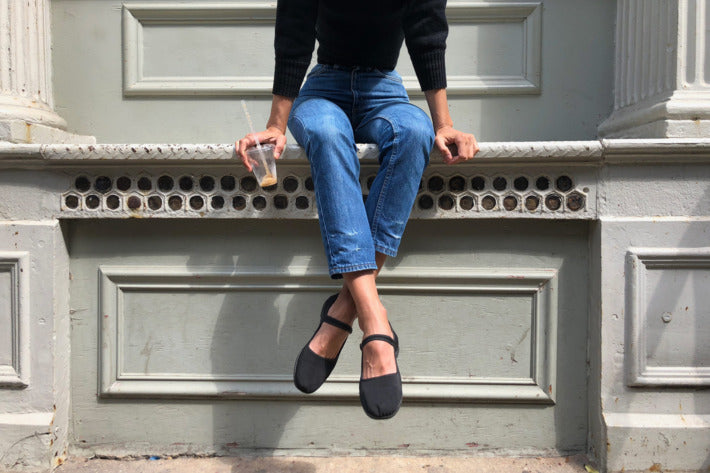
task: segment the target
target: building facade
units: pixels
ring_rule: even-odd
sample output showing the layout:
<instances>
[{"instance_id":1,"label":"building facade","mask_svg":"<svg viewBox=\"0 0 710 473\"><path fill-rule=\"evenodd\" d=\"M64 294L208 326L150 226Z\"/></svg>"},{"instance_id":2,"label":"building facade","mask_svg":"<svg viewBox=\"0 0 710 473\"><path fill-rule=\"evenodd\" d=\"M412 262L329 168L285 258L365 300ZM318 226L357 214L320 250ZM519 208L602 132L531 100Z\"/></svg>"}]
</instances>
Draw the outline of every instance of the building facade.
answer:
<instances>
[{"instance_id":1,"label":"building facade","mask_svg":"<svg viewBox=\"0 0 710 473\"><path fill-rule=\"evenodd\" d=\"M399 256L388 262L380 276L381 295L401 339L405 405L392 421L367 420L358 403L359 355L356 342L347 343L332 379L314 396L302 396L290 383L293 360L310 333L322 300L339 287L328 276L320 241L309 165L294 140L278 165L279 184L272 190L259 189L234 154L233 142L249 130L238 100L245 99L257 125L266 120L270 103L274 1L0 0L0 468L52 470L68 455L238 454L537 455L587 453L602 471L705 471L710 465L710 143L710 61L707 56L710 11L706 0L628 0L450 1L446 10L450 25L447 58L451 112L457 127L475 133L482 149L472 162L446 167L435 153L423 179ZM359 145L363 196L377 168L377 148ZM404 49L398 66L415 105L426 106Z\"/></svg>"}]
</instances>

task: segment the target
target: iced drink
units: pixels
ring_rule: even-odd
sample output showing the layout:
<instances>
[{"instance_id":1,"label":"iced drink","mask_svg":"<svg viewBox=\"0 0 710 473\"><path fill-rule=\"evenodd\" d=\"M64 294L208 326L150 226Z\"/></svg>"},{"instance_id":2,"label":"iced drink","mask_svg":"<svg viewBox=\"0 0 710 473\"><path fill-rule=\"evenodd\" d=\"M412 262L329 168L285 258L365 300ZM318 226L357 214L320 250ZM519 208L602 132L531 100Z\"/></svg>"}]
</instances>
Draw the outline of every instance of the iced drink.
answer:
<instances>
[{"instance_id":1,"label":"iced drink","mask_svg":"<svg viewBox=\"0 0 710 473\"><path fill-rule=\"evenodd\" d=\"M274 145L267 144L259 147L254 147L247 150L247 156L255 177L261 187L268 187L277 184L277 176L274 156L273 155Z\"/></svg>"}]
</instances>

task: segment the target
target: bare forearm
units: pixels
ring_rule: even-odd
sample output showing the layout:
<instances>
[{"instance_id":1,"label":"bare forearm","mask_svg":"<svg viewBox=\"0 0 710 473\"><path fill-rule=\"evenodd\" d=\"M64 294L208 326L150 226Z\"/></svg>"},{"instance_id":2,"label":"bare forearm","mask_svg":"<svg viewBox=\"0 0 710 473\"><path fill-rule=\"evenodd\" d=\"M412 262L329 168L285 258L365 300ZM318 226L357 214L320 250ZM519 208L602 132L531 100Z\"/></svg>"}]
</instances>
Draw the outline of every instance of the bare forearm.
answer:
<instances>
[{"instance_id":1,"label":"bare forearm","mask_svg":"<svg viewBox=\"0 0 710 473\"><path fill-rule=\"evenodd\" d=\"M270 118L267 123L266 129L274 127L278 129L284 134L286 131L288 118L295 98L293 98L277 95L273 95Z\"/></svg>"},{"instance_id":2,"label":"bare forearm","mask_svg":"<svg viewBox=\"0 0 710 473\"><path fill-rule=\"evenodd\" d=\"M429 108L435 132L444 127L453 127L453 122L449 112L446 89L426 90L425 95Z\"/></svg>"}]
</instances>

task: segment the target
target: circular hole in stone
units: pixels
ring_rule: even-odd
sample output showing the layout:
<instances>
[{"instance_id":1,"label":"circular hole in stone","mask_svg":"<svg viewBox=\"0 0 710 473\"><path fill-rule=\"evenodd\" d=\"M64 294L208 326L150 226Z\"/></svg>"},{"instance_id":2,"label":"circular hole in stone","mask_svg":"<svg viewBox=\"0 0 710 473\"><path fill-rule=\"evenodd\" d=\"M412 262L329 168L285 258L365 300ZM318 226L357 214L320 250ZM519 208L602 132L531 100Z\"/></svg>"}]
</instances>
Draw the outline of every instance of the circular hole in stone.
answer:
<instances>
[{"instance_id":1,"label":"circular hole in stone","mask_svg":"<svg viewBox=\"0 0 710 473\"><path fill-rule=\"evenodd\" d=\"M555 194L549 194L545 199L545 204L547 208L554 211L558 210L561 206L561 199L559 195Z\"/></svg>"},{"instance_id":2,"label":"circular hole in stone","mask_svg":"<svg viewBox=\"0 0 710 473\"><path fill-rule=\"evenodd\" d=\"M103 193L107 192L111 188L112 182L110 178L106 176L100 176L95 179L94 187L97 191Z\"/></svg>"},{"instance_id":3,"label":"circular hole in stone","mask_svg":"<svg viewBox=\"0 0 710 473\"><path fill-rule=\"evenodd\" d=\"M252 192L256 190L258 186L258 184L256 180L253 176L247 176L243 178L242 178L240 182L241 189L246 192Z\"/></svg>"},{"instance_id":4,"label":"circular hole in stone","mask_svg":"<svg viewBox=\"0 0 710 473\"><path fill-rule=\"evenodd\" d=\"M175 195L169 197L168 202L168 207L172 210L176 211L182 209L183 205L183 201L181 196Z\"/></svg>"},{"instance_id":5,"label":"circular hole in stone","mask_svg":"<svg viewBox=\"0 0 710 473\"><path fill-rule=\"evenodd\" d=\"M278 183L275 184L270 186L262 187L263 190L268 192L272 192L276 190L278 187Z\"/></svg>"},{"instance_id":6,"label":"circular hole in stone","mask_svg":"<svg viewBox=\"0 0 710 473\"><path fill-rule=\"evenodd\" d=\"M465 190L466 184L466 180L461 176L453 176L448 183L449 190L453 192L460 192Z\"/></svg>"},{"instance_id":7,"label":"circular hole in stone","mask_svg":"<svg viewBox=\"0 0 710 473\"><path fill-rule=\"evenodd\" d=\"M134 210L140 209L142 205L142 201L141 200L138 196L132 195L127 200L127 205L129 209Z\"/></svg>"},{"instance_id":8,"label":"circular hole in stone","mask_svg":"<svg viewBox=\"0 0 710 473\"><path fill-rule=\"evenodd\" d=\"M488 195L488 196L483 197L481 201L481 206L486 210L493 210L496 206L496 199L492 196Z\"/></svg>"},{"instance_id":9,"label":"circular hole in stone","mask_svg":"<svg viewBox=\"0 0 710 473\"><path fill-rule=\"evenodd\" d=\"M224 207L225 201L223 197L221 196L213 196L211 199L211 204L212 208L217 209L221 209Z\"/></svg>"},{"instance_id":10,"label":"circular hole in stone","mask_svg":"<svg viewBox=\"0 0 710 473\"><path fill-rule=\"evenodd\" d=\"M424 210L428 210L432 208L434 204L433 197L427 194L424 194L419 197L418 201L418 205L420 209Z\"/></svg>"},{"instance_id":11,"label":"circular hole in stone","mask_svg":"<svg viewBox=\"0 0 710 473\"><path fill-rule=\"evenodd\" d=\"M142 177L138 179L137 185L138 189L142 191L147 191L151 190L152 186L152 183L150 179L146 177Z\"/></svg>"},{"instance_id":12,"label":"circular hole in stone","mask_svg":"<svg viewBox=\"0 0 710 473\"><path fill-rule=\"evenodd\" d=\"M172 177L167 175L164 175L159 177L157 182L158 188L159 190L163 192L167 192L173 189L174 185L174 181Z\"/></svg>"},{"instance_id":13,"label":"circular hole in stone","mask_svg":"<svg viewBox=\"0 0 710 473\"><path fill-rule=\"evenodd\" d=\"M494 189L498 191L501 191L507 188L507 180L503 177L496 177L495 179L494 177L492 184Z\"/></svg>"},{"instance_id":14,"label":"circular hole in stone","mask_svg":"<svg viewBox=\"0 0 710 473\"><path fill-rule=\"evenodd\" d=\"M120 205L120 198L116 195L111 195L107 197L106 201L106 205L109 209L114 210L118 209Z\"/></svg>"},{"instance_id":15,"label":"circular hole in stone","mask_svg":"<svg viewBox=\"0 0 710 473\"><path fill-rule=\"evenodd\" d=\"M419 186L418 185L418 190L421 191L423 189L424 185L423 179L420 179Z\"/></svg>"},{"instance_id":16,"label":"circular hole in stone","mask_svg":"<svg viewBox=\"0 0 710 473\"><path fill-rule=\"evenodd\" d=\"M79 205L79 201L78 196L74 195L69 195L65 197L65 206L68 208L72 209L76 209Z\"/></svg>"},{"instance_id":17,"label":"circular hole in stone","mask_svg":"<svg viewBox=\"0 0 710 473\"><path fill-rule=\"evenodd\" d=\"M520 176L514 179L513 186L514 188L519 191L526 191L529 185L529 182L527 178L523 176Z\"/></svg>"},{"instance_id":18,"label":"circular hole in stone","mask_svg":"<svg viewBox=\"0 0 710 473\"><path fill-rule=\"evenodd\" d=\"M100 199L98 196L94 195L88 195L85 200L86 207L90 209L95 209L99 207L100 203Z\"/></svg>"},{"instance_id":19,"label":"circular hole in stone","mask_svg":"<svg viewBox=\"0 0 710 473\"><path fill-rule=\"evenodd\" d=\"M116 188L120 191L124 192L128 190L131 186L132 183L130 178L126 176L122 176L116 179Z\"/></svg>"},{"instance_id":20,"label":"circular hole in stone","mask_svg":"<svg viewBox=\"0 0 710 473\"><path fill-rule=\"evenodd\" d=\"M292 176L288 176L283 180L282 184L285 191L291 193L297 190L299 185L298 179Z\"/></svg>"},{"instance_id":21,"label":"circular hole in stone","mask_svg":"<svg viewBox=\"0 0 710 473\"><path fill-rule=\"evenodd\" d=\"M550 183L548 178L544 176L541 176L536 179L536 188L539 190L547 190L549 187Z\"/></svg>"},{"instance_id":22,"label":"circular hole in stone","mask_svg":"<svg viewBox=\"0 0 710 473\"><path fill-rule=\"evenodd\" d=\"M451 195L446 194L441 196L438 200L438 207L444 210L451 210L454 206L455 202Z\"/></svg>"},{"instance_id":23,"label":"circular hole in stone","mask_svg":"<svg viewBox=\"0 0 710 473\"><path fill-rule=\"evenodd\" d=\"M236 180L234 176L228 175L227 176L223 176L220 180L220 185L222 190L229 191L233 191L236 187Z\"/></svg>"},{"instance_id":24,"label":"circular hole in stone","mask_svg":"<svg viewBox=\"0 0 710 473\"><path fill-rule=\"evenodd\" d=\"M207 192L214 190L215 186L215 181L213 177L209 176L202 176L199 181L200 188L204 191Z\"/></svg>"},{"instance_id":25,"label":"circular hole in stone","mask_svg":"<svg viewBox=\"0 0 710 473\"><path fill-rule=\"evenodd\" d=\"M307 177L304 183L305 188L309 191L313 191L314 189L314 184L311 176L310 176L308 177Z\"/></svg>"},{"instance_id":26,"label":"circular hole in stone","mask_svg":"<svg viewBox=\"0 0 710 473\"><path fill-rule=\"evenodd\" d=\"M565 192L569 190L573 187L573 183L572 179L568 176L564 175L560 176L556 179L556 185L557 189L563 192Z\"/></svg>"},{"instance_id":27,"label":"circular hole in stone","mask_svg":"<svg viewBox=\"0 0 710 473\"><path fill-rule=\"evenodd\" d=\"M85 192L89 190L91 186L90 180L85 176L80 176L75 179L74 185L77 190L81 192Z\"/></svg>"},{"instance_id":28,"label":"circular hole in stone","mask_svg":"<svg viewBox=\"0 0 710 473\"><path fill-rule=\"evenodd\" d=\"M539 205L540 201L539 197L535 196L527 196L525 200L525 206L528 211L533 211L537 209Z\"/></svg>"},{"instance_id":29,"label":"circular hole in stone","mask_svg":"<svg viewBox=\"0 0 710 473\"><path fill-rule=\"evenodd\" d=\"M178 184L180 189L184 191L190 191L193 189L194 185L193 178L190 176L183 176L179 179Z\"/></svg>"},{"instance_id":30,"label":"circular hole in stone","mask_svg":"<svg viewBox=\"0 0 710 473\"><path fill-rule=\"evenodd\" d=\"M257 196L252 200L252 204L255 209L260 211L266 208L267 203L266 199L262 196Z\"/></svg>"},{"instance_id":31,"label":"circular hole in stone","mask_svg":"<svg viewBox=\"0 0 710 473\"><path fill-rule=\"evenodd\" d=\"M585 203L585 197L581 194L577 192L573 192L567 196L566 203L568 209L573 211L577 211L584 207Z\"/></svg>"},{"instance_id":32,"label":"circular hole in stone","mask_svg":"<svg viewBox=\"0 0 710 473\"><path fill-rule=\"evenodd\" d=\"M308 208L309 206L309 201L307 197L303 196L298 196L295 201L295 205L297 209L303 210Z\"/></svg>"},{"instance_id":33,"label":"circular hole in stone","mask_svg":"<svg viewBox=\"0 0 710 473\"><path fill-rule=\"evenodd\" d=\"M286 209L288 206L288 199L286 195L279 194L279 195L274 196L273 200L273 204L276 209Z\"/></svg>"},{"instance_id":34,"label":"circular hole in stone","mask_svg":"<svg viewBox=\"0 0 710 473\"><path fill-rule=\"evenodd\" d=\"M191 208L195 210L199 210L203 208L204 204L204 200L201 196L197 195L193 196L189 199L189 204Z\"/></svg>"},{"instance_id":35,"label":"circular hole in stone","mask_svg":"<svg viewBox=\"0 0 710 473\"><path fill-rule=\"evenodd\" d=\"M428 180L427 187L428 185L428 190L432 192L439 192L443 190L444 186L444 181L442 177L438 176L433 176Z\"/></svg>"},{"instance_id":36,"label":"circular hole in stone","mask_svg":"<svg viewBox=\"0 0 710 473\"><path fill-rule=\"evenodd\" d=\"M163 201L161 197L157 195L153 195L149 197L148 198L148 207L152 210L158 210L162 207L163 203Z\"/></svg>"},{"instance_id":37,"label":"circular hole in stone","mask_svg":"<svg viewBox=\"0 0 710 473\"><path fill-rule=\"evenodd\" d=\"M375 179L375 176L373 175L368 177L366 183L366 187L368 190L368 191L370 190Z\"/></svg>"},{"instance_id":38,"label":"circular hole in stone","mask_svg":"<svg viewBox=\"0 0 710 473\"><path fill-rule=\"evenodd\" d=\"M471 210L474 206L475 203L473 197L469 196L464 196L460 199L459 203L460 207L464 210Z\"/></svg>"},{"instance_id":39,"label":"circular hole in stone","mask_svg":"<svg viewBox=\"0 0 710 473\"><path fill-rule=\"evenodd\" d=\"M506 210L510 211L515 209L517 206L518 202L516 197L512 196L506 196L503 200L503 206Z\"/></svg>"},{"instance_id":40,"label":"circular hole in stone","mask_svg":"<svg viewBox=\"0 0 710 473\"><path fill-rule=\"evenodd\" d=\"M234 197L233 196L232 202L233 208L237 210L241 210L245 209L246 205L246 200L244 196L238 195Z\"/></svg>"},{"instance_id":41,"label":"circular hole in stone","mask_svg":"<svg viewBox=\"0 0 710 473\"><path fill-rule=\"evenodd\" d=\"M484 189L485 187L485 178L481 176L474 176L471 181L472 185L472 189L476 191L480 191Z\"/></svg>"}]
</instances>

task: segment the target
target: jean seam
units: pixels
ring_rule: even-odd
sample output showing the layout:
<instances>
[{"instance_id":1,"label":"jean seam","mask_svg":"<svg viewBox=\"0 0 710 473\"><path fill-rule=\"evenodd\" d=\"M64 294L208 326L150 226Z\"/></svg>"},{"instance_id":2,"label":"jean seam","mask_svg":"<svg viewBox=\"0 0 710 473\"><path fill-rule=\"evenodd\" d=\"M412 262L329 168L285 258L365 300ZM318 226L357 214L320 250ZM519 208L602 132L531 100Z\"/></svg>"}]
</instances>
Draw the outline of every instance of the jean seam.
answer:
<instances>
[{"instance_id":1,"label":"jean seam","mask_svg":"<svg viewBox=\"0 0 710 473\"><path fill-rule=\"evenodd\" d=\"M369 263L363 263L352 265L336 265L329 268L330 274L335 274L344 273L362 270L373 269L373 270L377 268L376 262L371 262Z\"/></svg>"},{"instance_id":2,"label":"jean seam","mask_svg":"<svg viewBox=\"0 0 710 473\"><path fill-rule=\"evenodd\" d=\"M383 182L373 216L372 233L373 240L377 240L377 233L379 225L379 218L383 205L384 199L384 195L387 189L391 179L392 170L396 163L398 156L397 152L398 138L397 129L392 121L384 117L377 117L387 122L392 128L393 137L392 144L392 148L390 153L390 157Z\"/></svg>"},{"instance_id":3,"label":"jean seam","mask_svg":"<svg viewBox=\"0 0 710 473\"><path fill-rule=\"evenodd\" d=\"M326 252L329 255L331 255L331 247L329 239L329 235L325 219L319 217L319 221L322 222L324 232L326 247L327 245ZM307 147L310 142L310 136L305 132L306 128L301 119L297 115L292 115L293 120L298 121L301 127L304 131L303 135L304 134L307 141L305 148ZM314 182L314 187L317 180L317 166L311 166L311 170L312 178ZM320 197L320 192L315 192L314 188L314 193L316 198L318 210L319 209L323 208ZM309 160L310 163L310 157Z\"/></svg>"}]
</instances>

